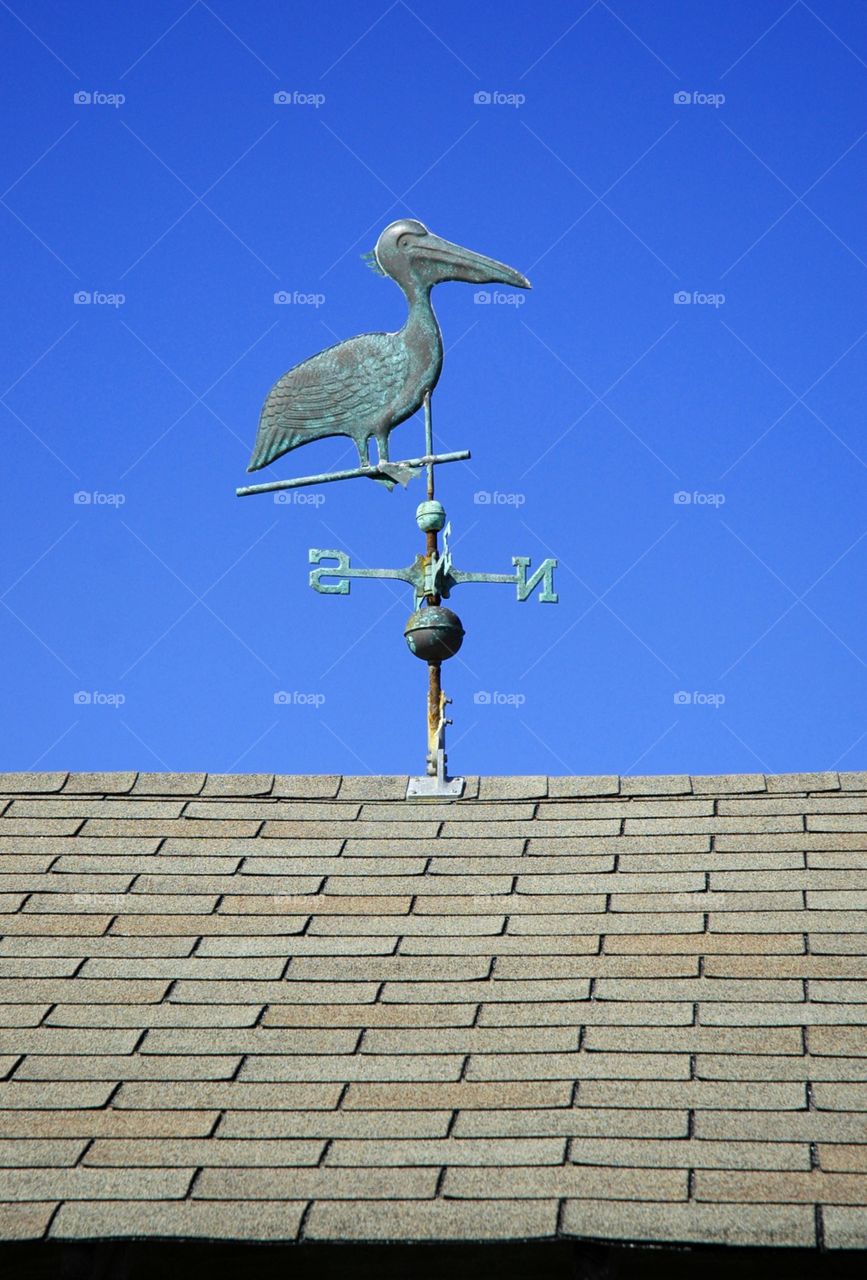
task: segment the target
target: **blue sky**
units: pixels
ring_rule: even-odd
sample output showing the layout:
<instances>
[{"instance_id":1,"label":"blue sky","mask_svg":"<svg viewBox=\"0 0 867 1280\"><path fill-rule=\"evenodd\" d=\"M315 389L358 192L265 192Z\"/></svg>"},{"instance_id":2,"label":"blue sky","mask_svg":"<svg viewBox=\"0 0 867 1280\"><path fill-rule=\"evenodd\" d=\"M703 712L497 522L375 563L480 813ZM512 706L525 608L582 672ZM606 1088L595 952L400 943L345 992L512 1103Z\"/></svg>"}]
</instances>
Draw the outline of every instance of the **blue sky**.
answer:
<instances>
[{"instance_id":1,"label":"blue sky","mask_svg":"<svg viewBox=\"0 0 867 1280\"><path fill-rule=\"evenodd\" d=\"M472 285L444 284L432 294L447 350L432 409L437 447L472 450L472 460L438 471L458 568L509 573L512 555L557 556L559 604L517 603L509 586L462 586L450 600L468 631L461 654L444 668L455 773L699 773L864 767L867 321L867 39L862 8L841 0L502 4L202 0L117 4L12 0L0 8L4 61L2 416L5 465L1 628L4 768L416 773L423 771L426 673L402 640L412 592L400 583L357 582L348 597L316 595L307 584L309 547L344 549L357 567L406 566L421 547L414 517L422 482L392 493L363 479L305 492L321 502L238 498L264 394L283 371L336 340L404 323L400 289L366 270L360 256L395 217L415 216L439 234L512 264L531 278L533 293L480 302ZM352 442L335 438L287 455L257 478L275 479L353 465ZM391 436L392 457L421 452L423 424L414 418Z\"/></svg>"}]
</instances>

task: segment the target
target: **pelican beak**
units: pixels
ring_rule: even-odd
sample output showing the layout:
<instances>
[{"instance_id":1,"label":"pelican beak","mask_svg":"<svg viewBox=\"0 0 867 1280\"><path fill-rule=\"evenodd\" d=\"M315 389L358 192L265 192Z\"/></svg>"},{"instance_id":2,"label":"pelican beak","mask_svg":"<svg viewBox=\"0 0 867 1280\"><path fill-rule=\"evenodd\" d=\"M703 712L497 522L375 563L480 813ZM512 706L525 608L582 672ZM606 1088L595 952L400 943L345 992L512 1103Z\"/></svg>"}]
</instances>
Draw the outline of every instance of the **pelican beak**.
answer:
<instances>
[{"instance_id":1,"label":"pelican beak","mask_svg":"<svg viewBox=\"0 0 867 1280\"><path fill-rule=\"evenodd\" d=\"M415 252L436 268L436 282L456 281L476 284L499 283L522 289L531 289L531 284L523 275L505 264L452 243L433 234L429 233L417 240L413 247Z\"/></svg>"}]
</instances>

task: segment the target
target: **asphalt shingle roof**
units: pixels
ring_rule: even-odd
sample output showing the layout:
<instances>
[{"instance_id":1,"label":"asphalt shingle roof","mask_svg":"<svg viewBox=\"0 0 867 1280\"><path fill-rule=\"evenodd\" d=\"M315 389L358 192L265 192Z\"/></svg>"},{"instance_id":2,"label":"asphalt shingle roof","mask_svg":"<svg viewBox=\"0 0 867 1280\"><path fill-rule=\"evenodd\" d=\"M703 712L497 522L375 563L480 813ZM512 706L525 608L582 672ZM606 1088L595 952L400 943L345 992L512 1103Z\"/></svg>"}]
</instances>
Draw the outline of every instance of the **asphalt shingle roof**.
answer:
<instances>
[{"instance_id":1,"label":"asphalt shingle roof","mask_svg":"<svg viewBox=\"0 0 867 1280\"><path fill-rule=\"evenodd\" d=\"M849 1248L867 1245L867 774L829 772L780 776L470 779L466 797L454 803L405 801L406 779L182 774L0 774L0 1238L203 1237L270 1240L473 1240L553 1237Z\"/></svg>"}]
</instances>

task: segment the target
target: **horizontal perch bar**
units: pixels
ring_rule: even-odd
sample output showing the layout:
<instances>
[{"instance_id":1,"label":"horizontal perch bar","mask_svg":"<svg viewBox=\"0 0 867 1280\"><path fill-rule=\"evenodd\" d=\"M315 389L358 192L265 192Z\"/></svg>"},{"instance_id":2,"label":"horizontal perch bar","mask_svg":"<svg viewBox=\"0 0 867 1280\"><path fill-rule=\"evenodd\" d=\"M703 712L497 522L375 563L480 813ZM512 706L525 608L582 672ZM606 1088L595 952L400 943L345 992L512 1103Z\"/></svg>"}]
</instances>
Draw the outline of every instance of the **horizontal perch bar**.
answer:
<instances>
[{"instance_id":1,"label":"horizontal perch bar","mask_svg":"<svg viewBox=\"0 0 867 1280\"><path fill-rule=\"evenodd\" d=\"M472 455L468 449L439 455L428 455L418 458L385 463L381 469L379 463L354 469L246 486L236 489L236 496L245 496L285 489L308 486L353 478L366 477L392 479L384 468L393 467L423 468L428 465L435 465L469 459Z\"/></svg>"}]
</instances>

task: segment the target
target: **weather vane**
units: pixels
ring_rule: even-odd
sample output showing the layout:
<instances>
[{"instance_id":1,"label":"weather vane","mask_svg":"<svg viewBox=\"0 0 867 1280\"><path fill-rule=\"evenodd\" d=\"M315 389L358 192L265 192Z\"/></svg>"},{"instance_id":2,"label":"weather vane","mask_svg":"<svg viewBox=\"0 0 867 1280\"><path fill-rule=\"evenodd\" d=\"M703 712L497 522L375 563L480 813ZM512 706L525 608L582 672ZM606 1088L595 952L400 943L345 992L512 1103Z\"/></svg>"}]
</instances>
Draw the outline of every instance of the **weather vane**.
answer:
<instances>
[{"instance_id":1,"label":"weather vane","mask_svg":"<svg viewBox=\"0 0 867 1280\"><path fill-rule=\"evenodd\" d=\"M425 536L425 550L408 567L396 569L352 569L346 552L316 548L309 551L310 585L321 594L349 595L352 578L397 579L408 583L414 590L414 610L403 631L410 651L429 665L426 775L410 779L407 796L460 796L465 780L447 775L445 707L450 703L441 686L441 663L458 652L465 633L459 617L441 603L462 583L507 583L515 585L518 602L525 600L540 586L539 601L557 604L552 577L558 561L548 558L529 576L530 558L514 555L512 575L465 572L454 568L449 547L450 529L443 506L435 498L435 467L471 458L469 450L434 454L430 398L443 366L442 338L429 296L434 285L444 282L499 283L523 289L532 287L524 276L504 264L441 239L416 220L402 218L385 228L367 259L372 269L399 284L410 306L407 321L398 332L365 334L343 341L296 365L278 380L264 402L249 471L259 470L284 454L314 440L341 435L351 437L359 452L358 468L246 486L235 490L241 496L363 477L374 479L390 490L426 471L427 497L416 509L416 522ZM392 462L388 455L390 431L424 407L425 443L423 456ZM376 442L379 457L372 464L368 453L371 438Z\"/></svg>"}]
</instances>

